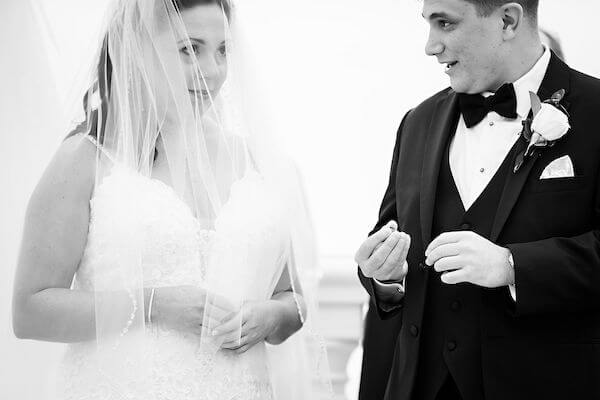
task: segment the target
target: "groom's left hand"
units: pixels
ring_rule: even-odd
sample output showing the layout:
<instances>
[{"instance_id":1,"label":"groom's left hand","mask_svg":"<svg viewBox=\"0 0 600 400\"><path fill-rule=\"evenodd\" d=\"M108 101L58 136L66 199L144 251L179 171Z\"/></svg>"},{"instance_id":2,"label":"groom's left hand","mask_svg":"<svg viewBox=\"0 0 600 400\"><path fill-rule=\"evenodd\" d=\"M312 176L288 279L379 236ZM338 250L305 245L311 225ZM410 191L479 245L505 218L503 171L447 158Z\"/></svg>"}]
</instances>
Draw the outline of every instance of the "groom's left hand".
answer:
<instances>
[{"instance_id":1,"label":"groom's left hand","mask_svg":"<svg viewBox=\"0 0 600 400\"><path fill-rule=\"evenodd\" d=\"M468 282L482 287L493 288L514 284L514 272L509 262L510 250L495 244L472 231L445 232L433 240L425 251L426 264L433 267L437 272L442 272L441 281L447 284L453 284Z\"/></svg>"}]
</instances>

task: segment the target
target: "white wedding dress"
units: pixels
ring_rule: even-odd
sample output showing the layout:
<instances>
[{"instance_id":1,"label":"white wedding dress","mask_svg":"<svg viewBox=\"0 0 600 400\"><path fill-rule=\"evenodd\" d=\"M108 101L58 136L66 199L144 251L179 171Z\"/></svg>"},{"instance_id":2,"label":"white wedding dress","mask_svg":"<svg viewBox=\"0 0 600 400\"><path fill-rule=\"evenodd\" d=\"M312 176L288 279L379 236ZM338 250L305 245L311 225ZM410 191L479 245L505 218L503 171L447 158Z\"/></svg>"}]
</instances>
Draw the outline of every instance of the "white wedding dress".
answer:
<instances>
[{"instance_id":1,"label":"white wedding dress","mask_svg":"<svg viewBox=\"0 0 600 400\"><path fill-rule=\"evenodd\" d=\"M94 279L115 279L111 267L119 256L111 244L115 232L125 232L143 239L142 263L145 287L192 285L202 286L209 263L218 263L226 275L241 275L246 283L244 298L258 300L269 299L282 268L281 260L289 239L280 225L282 207L274 202L264 181L257 172L249 172L232 186L230 197L220 212L214 231L202 229L187 205L175 193L171 187L156 179L150 179L116 164L111 172L96 189L90 203L91 211L87 244L74 283L75 290L94 291ZM264 343L256 345L241 356L220 351L215 354L203 354L199 349L199 338L195 335L148 324L143 333L144 363L146 367L140 380L116 382L117 386L127 387L132 400L170 399L183 400L233 399L240 400L268 400L273 398L267 363L267 349ZM58 371L56 399L65 400L102 400L122 398L115 393L115 382L111 382L98 370L96 342L70 343ZM237 251L232 247L231 235L243 240L236 245L245 247L251 271L240 271L226 262Z\"/></svg>"}]
</instances>

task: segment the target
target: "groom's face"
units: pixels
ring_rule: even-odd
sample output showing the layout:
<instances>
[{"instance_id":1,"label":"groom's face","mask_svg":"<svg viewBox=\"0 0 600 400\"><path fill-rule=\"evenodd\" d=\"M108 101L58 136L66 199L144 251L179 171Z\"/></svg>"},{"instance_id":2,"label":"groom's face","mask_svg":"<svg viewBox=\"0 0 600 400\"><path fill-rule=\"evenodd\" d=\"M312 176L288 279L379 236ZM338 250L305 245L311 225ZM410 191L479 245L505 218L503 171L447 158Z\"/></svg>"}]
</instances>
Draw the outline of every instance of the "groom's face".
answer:
<instances>
[{"instance_id":1,"label":"groom's face","mask_svg":"<svg viewBox=\"0 0 600 400\"><path fill-rule=\"evenodd\" d=\"M503 23L499 13L493 13L489 16L481 16L476 6L466 0L424 0L423 16L430 26L428 39L425 50L428 55L435 56L445 69L450 78L452 88L458 93L480 93L486 91L494 91L503 84L501 80L502 52L502 37Z\"/></svg>"}]
</instances>

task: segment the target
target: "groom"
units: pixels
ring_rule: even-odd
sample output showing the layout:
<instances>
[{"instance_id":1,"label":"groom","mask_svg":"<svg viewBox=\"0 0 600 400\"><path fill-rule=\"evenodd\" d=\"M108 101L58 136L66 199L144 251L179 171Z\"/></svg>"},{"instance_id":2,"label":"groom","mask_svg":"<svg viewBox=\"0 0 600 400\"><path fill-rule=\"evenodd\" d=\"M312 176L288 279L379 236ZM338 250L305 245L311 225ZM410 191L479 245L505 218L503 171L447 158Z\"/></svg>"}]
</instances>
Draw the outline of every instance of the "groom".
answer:
<instances>
[{"instance_id":1,"label":"groom","mask_svg":"<svg viewBox=\"0 0 600 400\"><path fill-rule=\"evenodd\" d=\"M387 382L386 400L467 400L600 399L600 81L573 70L540 43L537 26L538 0L423 0L423 17L431 27L425 53L439 59L450 79L451 87L430 98L406 114L398 131L388 187L383 199L377 226L355 254L361 280L382 319L396 318L402 322L395 344L390 377L372 377L371 381ZM541 100L554 101L540 105L529 92L536 93ZM363 378L371 372L367 363Z\"/></svg>"}]
</instances>

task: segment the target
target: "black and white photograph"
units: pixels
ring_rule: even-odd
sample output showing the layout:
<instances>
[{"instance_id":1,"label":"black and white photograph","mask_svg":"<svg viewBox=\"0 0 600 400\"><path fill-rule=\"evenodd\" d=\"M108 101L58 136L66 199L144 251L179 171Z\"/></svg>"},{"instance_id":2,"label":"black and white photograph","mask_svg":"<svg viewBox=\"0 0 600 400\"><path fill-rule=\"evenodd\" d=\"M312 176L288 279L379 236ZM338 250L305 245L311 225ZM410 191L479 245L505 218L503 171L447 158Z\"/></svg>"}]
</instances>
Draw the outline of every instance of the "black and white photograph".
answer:
<instances>
[{"instance_id":1,"label":"black and white photograph","mask_svg":"<svg viewBox=\"0 0 600 400\"><path fill-rule=\"evenodd\" d=\"M596 0L3 0L0 4L0 187L0 399L25 400L600 400L600 55L596 20L600 10Z\"/></svg>"}]
</instances>

